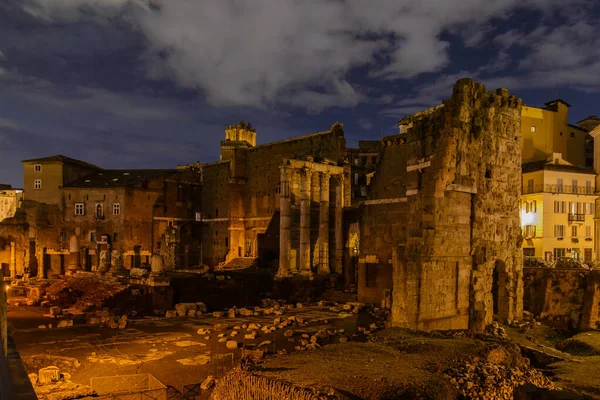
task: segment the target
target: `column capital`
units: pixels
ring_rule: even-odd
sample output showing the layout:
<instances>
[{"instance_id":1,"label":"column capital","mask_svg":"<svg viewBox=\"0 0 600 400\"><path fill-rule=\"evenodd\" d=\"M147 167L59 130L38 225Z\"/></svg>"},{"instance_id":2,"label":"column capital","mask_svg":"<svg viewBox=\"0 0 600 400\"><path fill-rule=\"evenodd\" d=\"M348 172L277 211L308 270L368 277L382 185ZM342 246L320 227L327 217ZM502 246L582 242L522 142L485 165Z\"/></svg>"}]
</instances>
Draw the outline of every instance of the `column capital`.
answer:
<instances>
[{"instance_id":1,"label":"column capital","mask_svg":"<svg viewBox=\"0 0 600 400\"><path fill-rule=\"evenodd\" d=\"M301 177L309 179L311 178L314 171L306 167L302 167L304 168L298 169L298 173L299 173Z\"/></svg>"}]
</instances>

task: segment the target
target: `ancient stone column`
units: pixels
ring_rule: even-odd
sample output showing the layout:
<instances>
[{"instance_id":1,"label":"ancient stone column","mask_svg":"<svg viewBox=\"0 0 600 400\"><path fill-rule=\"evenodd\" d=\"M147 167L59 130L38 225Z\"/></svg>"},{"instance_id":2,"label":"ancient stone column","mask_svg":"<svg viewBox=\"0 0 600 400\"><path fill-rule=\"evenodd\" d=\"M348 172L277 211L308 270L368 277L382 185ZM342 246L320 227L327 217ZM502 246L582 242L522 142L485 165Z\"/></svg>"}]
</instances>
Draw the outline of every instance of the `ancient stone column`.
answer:
<instances>
[{"instance_id":1,"label":"ancient stone column","mask_svg":"<svg viewBox=\"0 0 600 400\"><path fill-rule=\"evenodd\" d=\"M301 172L300 214L300 262L299 271L301 275L312 276L312 273L310 259L311 259L310 238L311 190L311 185L312 171L306 168L304 168Z\"/></svg>"},{"instance_id":2,"label":"ancient stone column","mask_svg":"<svg viewBox=\"0 0 600 400\"><path fill-rule=\"evenodd\" d=\"M1 268L0 271L0 358L8 359L7 347L8 341L8 332L7 325L8 327L7 312L7 296L4 282L3 278L4 278Z\"/></svg>"},{"instance_id":3,"label":"ancient stone column","mask_svg":"<svg viewBox=\"0 0 600 400\"><path fill-rule=\"evenodd\" d=\"M125 268L123 267L122 254L119 250L115 249L113 249L111 253L111 262L110 273L115 276L125 274Z\"/></svg>"},{"instance_id":4,"label":"ancient stone column","mask_svg":"<svg viewBox=\"0 0 600 400\"><path fill-rule=\"evenodd\" d=\"M329 188L330 174L327 172L320 174L320 202L319 225L319 241L320 245L319 254L319 259L318 274L322 275L326 275L330 274L329 261L329 195L330 197Z\"/></svg>"},{"instance_id":5,"label":"ancient stone column","mask_svg":"<svg viewBox=\"0 0 600 400\"><path fill-rule=\"evenodd\" d=\"M343 246L343 232L342 219L343 197L343 175L338 175L338 183L335 188L335 260L334 259L333 273L342 274Z\"/></svg>"},{"instance_id":6,"label":"ancient stone column","mask_svg":"<svg viewBox=\"0 0 600 400\"><path fill-rule=\"evenodd\" d=\"M100 256L98 270L101 274L103 274L109 271L110 265L110 260L111 248L110 244L106 244L101 247L100 252Z\"/></svg>"},{"instance_id":7,"label":"ancient stone column","mask_svg":"<svg viewBox=\"0 0 600 400\"><path fill-rule=\"evenodd\" d=\"M151 271L152 275L158 275L162 274L164 270L164 266L162 256L158 254L154 254L152 257L151 262Z\"/></svg>"},{"instance_id":8,"label":"ancient stone column","mask_svg":"<svg viewBox=\"0 0 600 400\"><path fill-rule=\"evenodd\" d=\"M279 263L279 268L277 274L278 278L288 277L291 275L290 266L291 232L291 203L290 192L291 168L287 166L280 166L280 240Z\"/></svg>"},{"instance_id":9,"label":"ancient stone column","mask_svg":"<svg viewBox=\"0 0 600 400\"><path fill-rule=\"evenodd\" d=\"M69 249L68 264L68 268L69 272L73 273L81 270L80 254L79 241L77 235L71 235L69 241Z\"/></svg>"},{"instance_id":10,"label":"ancient stone column","mask_svg":"<svg viewBox=\"0 0 600 400\"><path fill-rule=\"evenodd\" d=\"M15 242L11 242L10 245L10 265L11 277L15 278L14 277L17 275L17 271L16 250L16 246Z\"/></svg>"}]
</instances>

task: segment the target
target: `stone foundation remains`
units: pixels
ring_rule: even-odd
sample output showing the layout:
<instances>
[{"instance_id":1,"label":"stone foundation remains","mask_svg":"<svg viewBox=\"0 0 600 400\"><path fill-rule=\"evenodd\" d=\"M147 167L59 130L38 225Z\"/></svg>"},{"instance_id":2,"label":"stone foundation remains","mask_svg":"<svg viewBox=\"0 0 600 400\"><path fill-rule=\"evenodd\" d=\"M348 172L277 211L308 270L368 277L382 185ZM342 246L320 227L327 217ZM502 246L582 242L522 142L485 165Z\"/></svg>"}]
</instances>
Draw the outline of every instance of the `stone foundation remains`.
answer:
<instances>
[{"instance_id":1,"label":"stone foundation remains","mask_svg":"<svg viewBox=\"0 0 600 400\"><path fill-rule=\"evenodd\" d=\"M536 268L524 268L524 309L532 313L535 318L541 319L559 329L584 330L597 328L600 320L600 270L591 271L580 269Z\"/></svg>"}]
</instances>

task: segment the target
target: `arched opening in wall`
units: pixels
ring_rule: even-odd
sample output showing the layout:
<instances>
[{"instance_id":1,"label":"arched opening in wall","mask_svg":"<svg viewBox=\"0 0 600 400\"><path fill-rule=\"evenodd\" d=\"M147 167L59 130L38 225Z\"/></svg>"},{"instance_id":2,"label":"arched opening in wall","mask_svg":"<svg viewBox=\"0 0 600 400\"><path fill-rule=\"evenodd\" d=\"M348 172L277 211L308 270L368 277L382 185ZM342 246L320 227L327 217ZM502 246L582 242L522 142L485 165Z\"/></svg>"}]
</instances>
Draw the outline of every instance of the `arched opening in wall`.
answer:
<instances>
[{"instance_id":1,"label":"arched opening in wall","mask_svg":"<svg viewBox=\"0 0 600 400\"><path fill-rule=\"evenodd\" d=\"M99 219L103 217L103 208L102 204L97 204L95 210L95 217Z\"/></svg>"},{"instance_id":2,"label":"arched opening in wall","mask_svg":"<svg viewBox=\"0 0 600 400\"><path fill-rule=\"evenodd\" d=\"M508 300L506 267L504 262L496 259L492 273L492 289L493 313L501 322L508 318Z\"/></svg>"}]
</instances>

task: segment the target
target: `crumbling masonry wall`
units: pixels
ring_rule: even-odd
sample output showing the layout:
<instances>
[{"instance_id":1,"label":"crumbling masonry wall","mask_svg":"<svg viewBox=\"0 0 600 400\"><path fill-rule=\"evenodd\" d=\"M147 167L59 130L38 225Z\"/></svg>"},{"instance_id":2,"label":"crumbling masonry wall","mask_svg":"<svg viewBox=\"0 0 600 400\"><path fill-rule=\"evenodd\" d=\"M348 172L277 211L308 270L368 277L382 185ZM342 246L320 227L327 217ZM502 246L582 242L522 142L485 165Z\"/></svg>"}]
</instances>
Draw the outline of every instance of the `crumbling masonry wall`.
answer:
<instances>
[{"instance_id":1,"label":"crumbling masonry wall","mask_svg":"<svg viewBox=\"0 0 600 400\"><path fill-rule=\"evenodd\" d=\"M440 106L400 120L400 134L382 138L383 149L378 169L372 181L368 200L363 202L359 264L359 301L382 301L386 290L392 289L391 325L420 329L483 329L496 313L501 320L519 319L522 314L522 265L519 205L521 176L520 125L521 100L508 94L505 88L486 93L485 86L464 78L456 83L451 97Z\"/></svg>"},{"instance_id":2,"label":"crumbling masonry wall","mask_svg":"<svg viewBox=\"0 0 600 400\"><path fill-rule=\"evenodd\" d=\"M524 309L532 313L536 318L546 320L558 329L596 329L600 320L600 271L590 271L581 269L541 268L524 268Z\"/></svg>"}]
</instances>

